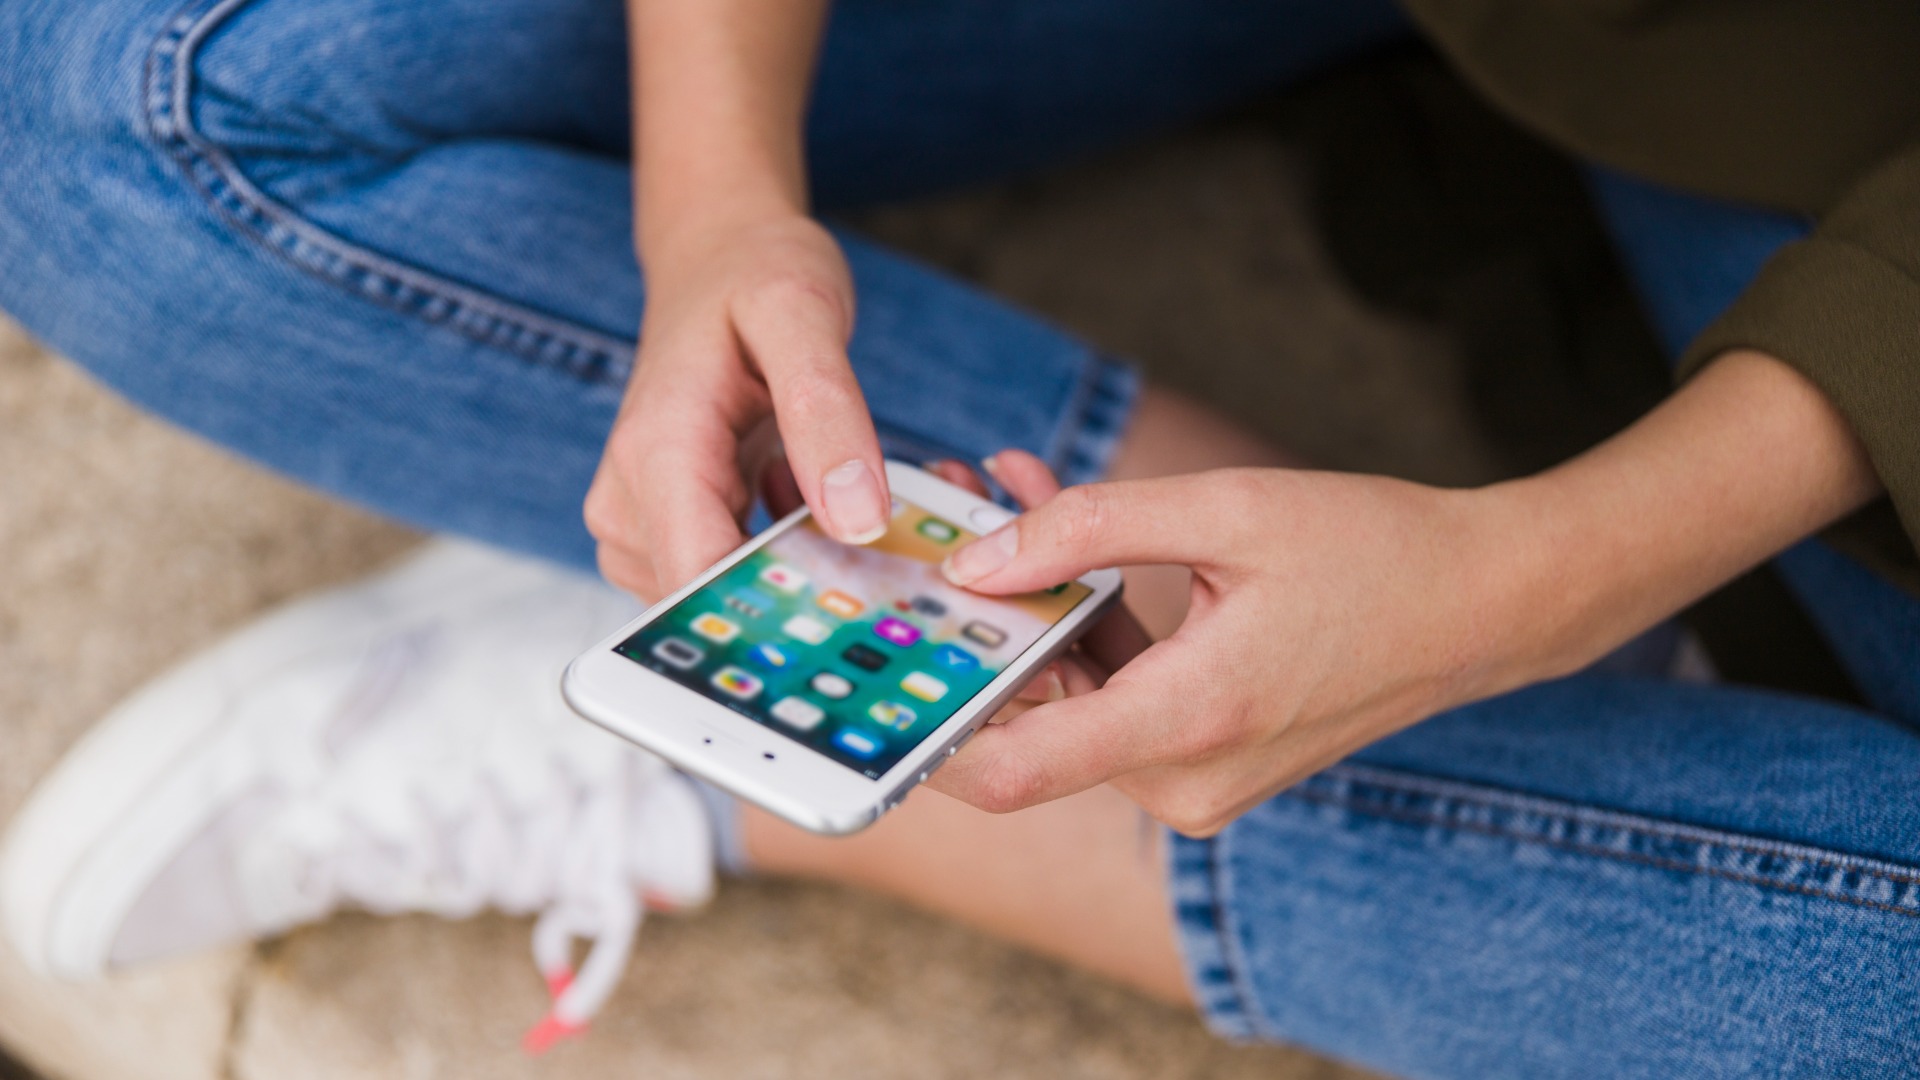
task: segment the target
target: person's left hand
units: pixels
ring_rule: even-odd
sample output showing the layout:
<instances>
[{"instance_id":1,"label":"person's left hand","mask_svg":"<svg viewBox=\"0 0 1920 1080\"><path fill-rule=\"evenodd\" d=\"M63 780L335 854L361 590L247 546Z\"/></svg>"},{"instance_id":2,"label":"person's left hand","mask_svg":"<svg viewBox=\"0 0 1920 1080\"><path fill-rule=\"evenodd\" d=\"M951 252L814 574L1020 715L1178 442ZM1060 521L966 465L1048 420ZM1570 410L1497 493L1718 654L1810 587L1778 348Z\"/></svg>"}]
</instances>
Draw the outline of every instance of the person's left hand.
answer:
<instances>
[{"instance_id":1,"label":"person's left hand","mask_svg":"<svg viewBox=\"0 0 1920 1080\"><path fill-rule=\"evenodd\" d=\"M1149 647L1137 631L1116 635L1137 645L1116 650L1111 629L1060 666L1068 695L983 730L929 785L990 812L1013 811L1110 781L1157 819L1184 833L1207 836L1281 789L1381 737L1447 708L1554 672L1528 667L1529 646L1504 639L1490 613L1502 575L1503 531L1475 495L1378 477L1277 469L1225 470L1164 479L1105 483L1059 490L1039 459L1011 450L996 456L994 475L1032 507L1013 522L955 552L944 567L951 581L987 594L1013 594L1046 587L1101 567L1179 563L1194 571L1190 613L1174 635Z\"/></svg>"}]
</instances>

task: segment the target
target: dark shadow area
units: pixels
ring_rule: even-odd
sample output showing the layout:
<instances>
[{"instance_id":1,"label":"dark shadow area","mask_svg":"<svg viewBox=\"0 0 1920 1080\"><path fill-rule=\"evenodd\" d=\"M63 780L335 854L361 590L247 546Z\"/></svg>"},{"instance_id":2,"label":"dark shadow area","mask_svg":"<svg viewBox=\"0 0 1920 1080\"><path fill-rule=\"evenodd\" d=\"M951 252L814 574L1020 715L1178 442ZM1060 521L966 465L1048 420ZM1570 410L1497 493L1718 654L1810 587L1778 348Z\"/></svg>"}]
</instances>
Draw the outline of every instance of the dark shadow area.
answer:
<instances>
[{"instance_id":1,"label":"dark shadow area","mask_svg":"<svg viewBox=\"0 0 1920 1080\"><path fill-rule=\"evenodd\" d=\"M34 1080L33 1074L7 1055L4 1050L0 1050L0 1080Z\"/></svg>"},{"instance_id":2,"label":"dark shadow area","mask_svg":"<svg viewBox=\"0 0 1920 1080\"><path fill-rule=\"evenodd\" d=\"M1574 163L1497 115L1428 50L1410 46L1345 69L1289 95L1271 108L1283 136L1303 148L1313 171L1314 209L1327 249L1350 284L1371 302L1442 325L1459 346L1473 409L1505 466L1513 475L1545 468L1599 442L1656 404L1668 388L1666 359L1645 321ZM1702 601L1684 616L1727 679L1858 703L1861 696L1777 574L1763 566Z\"/></svg>"}]
</instances>

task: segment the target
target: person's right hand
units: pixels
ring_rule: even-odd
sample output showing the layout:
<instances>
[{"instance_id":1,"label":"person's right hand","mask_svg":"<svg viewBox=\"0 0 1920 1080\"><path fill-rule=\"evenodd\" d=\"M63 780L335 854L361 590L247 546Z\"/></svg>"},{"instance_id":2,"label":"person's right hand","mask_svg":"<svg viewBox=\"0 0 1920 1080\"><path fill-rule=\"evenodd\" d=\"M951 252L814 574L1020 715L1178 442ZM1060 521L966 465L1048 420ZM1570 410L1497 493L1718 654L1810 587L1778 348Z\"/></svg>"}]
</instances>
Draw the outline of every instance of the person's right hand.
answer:
<instances>
[{"instance_id":1,"label":"person's right hand","mask_svg":"<svg viewBox=\"0 0 1920 1080\"><path fill-rule=\"evenodd\" d=\"M650 600L683 585L742 541L741 521L752 501L753 479L772 444L767 420L774 419L800 493L830 534L846 542L867 543L883 534L889 517L890 497L877 435L845 353L853 324L854 292L845 259L830 234L804 215L783 216L701 230L647 256L648 297L636 367L584 507L586 524L599 543L599 564L608 581Z\"/></svg>"}]
</instances>

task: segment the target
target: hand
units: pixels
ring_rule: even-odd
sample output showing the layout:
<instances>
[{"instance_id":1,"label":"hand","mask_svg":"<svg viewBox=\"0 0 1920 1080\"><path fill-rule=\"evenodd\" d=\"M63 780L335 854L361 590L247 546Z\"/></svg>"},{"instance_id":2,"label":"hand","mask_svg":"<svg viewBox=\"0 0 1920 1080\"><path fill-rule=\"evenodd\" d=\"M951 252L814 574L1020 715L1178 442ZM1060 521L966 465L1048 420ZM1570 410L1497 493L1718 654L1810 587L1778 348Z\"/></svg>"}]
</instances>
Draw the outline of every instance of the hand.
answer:
<instances>
[{"instance_id":1,"label":"hand","mask_svg":"<svg viewBox=\"0 0 1920 1080\"><path fill-rule=\"evenodd\" d=\"M1492 664L1476 618L1496 554L1469 492L1450 492L1384 478L1261 468L1070 488L951 556L946 571L955 583L989 594L1013 594L1047 586L1099 567L1169 563L1190 566L1195 577L1189 615L1173 636L1144 648L1089 650L1066 669L1069 695L982 731L930 785L991 812L1012 811L1110 781L1155 817L1185 834L1209 835L1255 804L1354 750L1444 708L1490 692L1521 676ZM1030 483L1041 462L1011 450L997 456L997 474Z\"/></svg>"},{"instance_id":2,"label":"hand","mask_svg":"<svg viewBox=\"0 0 1920 1080\"><path fill-rule=\"evenodd\" d=\"M586 525L599 542L599 564L608 581L652 599L685 583L742 541L741 521L751 503L751 480L773 451L775 421L800 494L830 532L846 542L869 543L885 531L890 498L876 432L845 354L855 311L851 279L839 247L825 230L803 215L785 214L751 222L707 228L650 254L648 302L635 371L585 505Z\"/></svg>"},{"instance_id":3,"label":"hand","mask_svg":"<svg viewBox=\"0 0 1920 1080\"><path fill-rule=\"evenodd\" d=\"M1044 703L1094 691L1115 670L1153 644L1150 636L1124 603L1116 605L1062 656L1022 687L1013 701L989 719L988 724L1003 724ZM983 464L1024 509L1033 509L1051 500L1062 488L1045 463L1024 451L1006 451L988 458ZM990 497L986 486L971 468L955 460L928 462L926 470L983 498ZM773 500L780 500L777 481L771 488ZM788 506L797 505L797 496L784 496Z\"/></svg>"}]
</instances>

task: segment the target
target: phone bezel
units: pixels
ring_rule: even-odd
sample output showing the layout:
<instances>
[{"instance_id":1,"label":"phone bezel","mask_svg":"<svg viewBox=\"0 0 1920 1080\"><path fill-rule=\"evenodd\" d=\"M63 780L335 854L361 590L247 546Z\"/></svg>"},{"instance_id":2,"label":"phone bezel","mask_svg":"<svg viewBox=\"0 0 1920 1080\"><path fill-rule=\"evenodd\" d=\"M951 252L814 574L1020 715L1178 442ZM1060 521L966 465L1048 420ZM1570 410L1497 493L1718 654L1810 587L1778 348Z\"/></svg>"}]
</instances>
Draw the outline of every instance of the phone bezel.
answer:
<instances>
[{"instance_id":1,"label":"phone bezel","mask_svg":"<svg viewBox=\"0 0 1920 1080\"><path fill-rule=\"evenodd\" d=\"M869 825L940 766L1039 669L1059 655L1122 594L1118 570L1096 570L1077 579L1093 593L1016 658L991 682L880 777L875 780L614 652L615 647L731 567L807 518L804 507L788 515L574 660L562 678L562 693L569 706L586 719L661 756L674 765L812 832L846 834ZM889 483L896 497L980 532L990 531L975 514L1005 521L1013 516L995 504L911 466L891 461L886 464Z\"/></svg>"}]
</instances>

